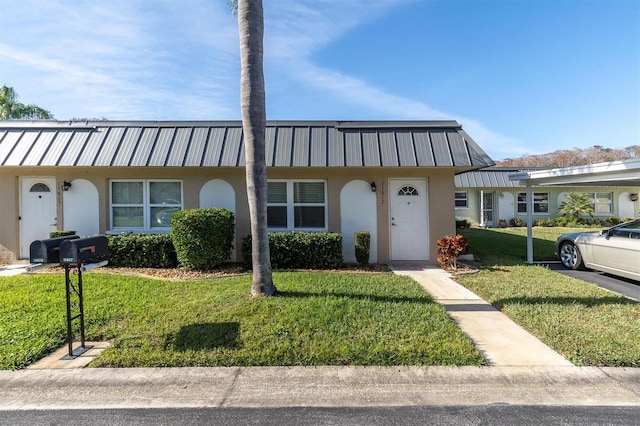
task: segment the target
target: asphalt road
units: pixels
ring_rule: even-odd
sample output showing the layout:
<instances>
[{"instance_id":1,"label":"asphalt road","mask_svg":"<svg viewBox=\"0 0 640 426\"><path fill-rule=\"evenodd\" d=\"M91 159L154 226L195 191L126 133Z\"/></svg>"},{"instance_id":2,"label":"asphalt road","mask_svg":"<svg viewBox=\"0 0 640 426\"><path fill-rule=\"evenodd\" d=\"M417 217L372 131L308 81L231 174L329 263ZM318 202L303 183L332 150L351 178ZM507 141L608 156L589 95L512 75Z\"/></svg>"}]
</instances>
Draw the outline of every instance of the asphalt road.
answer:
<instances>
[{"instance_id":1,"label":"asphalt road","mask_svg":"<svg viewBox=\"0 0 640 426\"><path fill-rule=\"evenodd\" d=\"M382 407L360 408L321 408L313 407L291 408L259 408L143 409L0 411L0 425L57 425L80 424L120 426L151 425L263 425L267 426L308 425L423 425L427 424L448 425L576 425L636 425L640 416L640 407L510 406L492 406L438 407Z\"/></svg>"},{"instance_id":2,"label":"asphalt road","mask_svg":"<svg viewBox=\"0 0 640 426\"><path fill-rule=\"evenodd\" d=\"M558 273L595 284L606 289L640 301L640 282L620 277L615 276L601 272L586 270L588 271L571 270L566 268L558 262L554 263L541 263L541 264Z\"/></svg>"}]
</instances>

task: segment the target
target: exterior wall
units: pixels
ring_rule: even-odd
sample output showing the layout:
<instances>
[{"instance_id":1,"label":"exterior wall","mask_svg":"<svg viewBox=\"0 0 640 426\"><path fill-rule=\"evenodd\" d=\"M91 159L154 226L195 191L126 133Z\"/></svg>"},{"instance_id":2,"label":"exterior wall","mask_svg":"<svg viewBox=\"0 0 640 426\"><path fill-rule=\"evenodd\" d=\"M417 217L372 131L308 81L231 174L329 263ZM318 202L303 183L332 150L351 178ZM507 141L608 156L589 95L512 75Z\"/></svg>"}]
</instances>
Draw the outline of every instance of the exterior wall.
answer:
<instances>
[{"instance_id":1,"label":"exterior wall","mask_svg":"<svg viewBox=\"0 0 640 426\"><path fill-rule=\"evenodd\" d=\"M557 217L557 212L567 195L572 192L590 193L595 192L603 192L612 193L612 213L596 214L596 218L605 219L613 216L621 218L640 218L640 201L631 201L631 194L640 194L640 187L537 187L532 187L532 193L549 193L549 213L532 213L533 220L552 218ZM495 201L494 211L497 219L505 220L508 224L510 219L516 217L521 219L526 223L526 213L517 213L517 194L527 190L523 188L488 188L484 191L495 191L494 203ZM481 190L476 188L468 188L468 208L455 208L456 220L467 220L474 225L479 225L481 221L480 212L480 198ZM455 188L459 193L466 190L462 188Z\"/></svg>"},{"instance_id":2,"label":"exterior wall","mask_svg":"<svg viewBox=\"0 0 640 426\"><path fill-rule=\"evenodd\" d=\"M85 179L94 184L98 192L99 216L99 233L109 232L109 183L111 179L180 179L183 184L183 208L199 208L199 196L201 187L210 179L223 179L234 188L236 199L236 247L240 247L241 240L251 231L246 193L244 168L182 168L176 167L148 168L48 167L2 167L0 171L0 244L15 254L19 254L20 239L18 222L19 210L19 176L54 177L56 181L58 222L60 231L64 222L62 202L62 182L77 179ZM455 233L454 207L454 168L268 168L269 179L322 179L327 181L328 232L340 232L341 222L340 192L349 181L360 180L376 183L377 235L377 260L380 264L389 262L390 233L389 201L389 178L426 179L428 190L428 210L430 259L433 263L437 257L437 240L444 235Z\"/></svg>"}]
</instances>

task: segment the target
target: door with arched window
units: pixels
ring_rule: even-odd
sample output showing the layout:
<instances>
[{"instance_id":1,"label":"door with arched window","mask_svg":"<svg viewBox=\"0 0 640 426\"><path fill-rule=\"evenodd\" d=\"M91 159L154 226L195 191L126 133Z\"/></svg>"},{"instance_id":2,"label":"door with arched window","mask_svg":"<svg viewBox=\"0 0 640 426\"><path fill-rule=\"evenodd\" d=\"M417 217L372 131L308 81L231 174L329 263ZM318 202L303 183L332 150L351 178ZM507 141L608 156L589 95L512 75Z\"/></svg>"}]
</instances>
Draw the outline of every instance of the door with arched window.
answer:
<instances>
[{"instance_id":1,"label":"door with arched window","mask_svg":"<svg viewBox=\"0 0 640 426\"><path fill-rule=\"evenodd\" d=\"M20 258L29 258L29 248L32 241L49 238L49 232L57 229L56 188L54 178L22 178L21 183L20 218Z\"/></svg>"},{"instance_id":2,"label":"door with arched window","mask_svg":"<svg viewBox=\"0 0 640 426\"><path fill-rule=\"evenodd\" d=\"M390 192L390 228L391 260L395 261L406 260L429 260L429 248L427 194L427 181L420 179L392 179L389 184Z\"/></svg>"}]
</instances>

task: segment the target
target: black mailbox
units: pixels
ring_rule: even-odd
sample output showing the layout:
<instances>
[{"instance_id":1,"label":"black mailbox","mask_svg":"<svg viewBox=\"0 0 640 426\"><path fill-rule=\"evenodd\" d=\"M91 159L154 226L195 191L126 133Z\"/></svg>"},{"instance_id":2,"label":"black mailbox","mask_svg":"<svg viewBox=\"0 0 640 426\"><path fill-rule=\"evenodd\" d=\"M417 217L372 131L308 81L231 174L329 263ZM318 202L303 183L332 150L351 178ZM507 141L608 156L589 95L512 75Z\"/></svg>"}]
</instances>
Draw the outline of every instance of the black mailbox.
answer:
<instances>
[{"instance_id":1,"label":"black mailbox","mask_svg":"<svg viewBox=\"0 0 640 426\"><path fill-rule=\"evenodd\" d=\"M63 242L68 240L79 239L80 237L76 235L70 235L61 237L33 241L30 245L30 262L33 264L45 264L60 263L60 247Z\"/></svg>"},{"instance_id":2,"label":"black mailbox","mask_svg":"<svg viewBox=\"0 0 640 426\"><path fill-rule=\"evenodd\" d=\"M109 252L108 247L108 239L104 236L91 237L69 240L62 243L60 247L60 262L63 264L74 264L76 265L97 263L108 259Z\"/></svg>"}]
</instances>

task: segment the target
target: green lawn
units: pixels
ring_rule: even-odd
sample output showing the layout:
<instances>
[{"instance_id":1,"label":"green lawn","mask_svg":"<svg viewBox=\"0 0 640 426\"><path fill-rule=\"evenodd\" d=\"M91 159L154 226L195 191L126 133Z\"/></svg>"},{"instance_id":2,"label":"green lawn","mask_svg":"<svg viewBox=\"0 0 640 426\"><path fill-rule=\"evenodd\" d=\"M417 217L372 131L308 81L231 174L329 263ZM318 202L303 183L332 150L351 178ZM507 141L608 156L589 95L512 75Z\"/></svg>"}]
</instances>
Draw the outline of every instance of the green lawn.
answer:
<instances>
[{"instance_id":1,"label":"green lawn","mask_svg":"<svg viewBox=\"0 0 640 426\"><path fill-rule=\"evenodd\" d=\"M316 272L274 273L274 279L282 295L272 298L253 299L249 297L251 276L244 276L185 282L172 282L93 272L84 275L87 340L114 339L114 345L93 362L93 366L133 367L156 366L347 365L484 365L485 360L447 316L443 308L432 300L418 284L407 278L385 273L371 274ZM457 279L464 285L481 296L577 365L640 367L640 304L587 283L560 275L543 267L526 265L525 228L503 229L467 229L461 231L470 243L469 250L481 259L481 272ZM22 368L63 344L66 332L64 282L63 275L35 274L0 279L0 369ZM534 228L535 259L553 259L553 242L558 234L571 230L564 228Z\"/></svg>"},{"instance_id":2,"label":"green lawn","mask_svg":"<svg viewBox=\"0 0 640 426\"><path fill-rule=\"evenodd\" d=\"M459 282L492 304L576 365L601 366L623 366L640 367L640 303L628 299L585 282L567 277L540 266L526 265L526 229L518 228L502 229L470 229L460 230L469 243L469 251L481 259L482 272L458 278ZM534 256L536 260L553 259L553 242L559 234L574 230L563 228L534 228Z\"/></svg>"},{"instance_id":3,"label":"green lawn","mask_svg":"<svg viewBox=\"0 0 640 426\"><path fill-rule=\"evenodd\" d=\"M94 361L93 366L133 367L162 366L353 365L483 365L485 361L466 336L458 330L441 306L436 303L413 280L391 274L373 274L306 272L274 273L274 279L281 294L277 297L254 299L249 297L251 279L249 275L204 281L174 282L92 272L84 275L85 310L88 340L115 339L115 344ZM62 344L66 333L64 279L62 275L34 274L0 279L0 369L21 369Z\"/></svg>"},{"instance_id":4,"label":"green lawn","mask_svg":"<svg viewBox=\"0 0 640 426\"><path fill-rule=\"evenodd\" d=\"M515 227L513 228L471 228L458 230L469 242L473 242L473 246L468 249L485 264L496 263L520 263L527 260L526 245L527 227ZM559 235L571 232L594 232L604 228L575 228L553 227L533 227L534 261L540 261L557 260L554 254L554 243Z\"/></svg>"}]
</instances>

